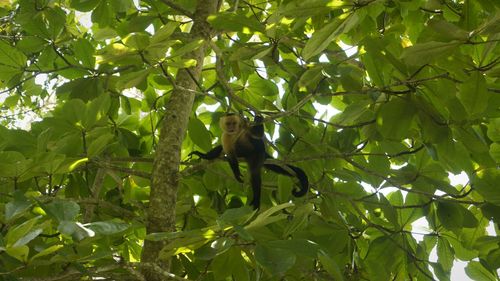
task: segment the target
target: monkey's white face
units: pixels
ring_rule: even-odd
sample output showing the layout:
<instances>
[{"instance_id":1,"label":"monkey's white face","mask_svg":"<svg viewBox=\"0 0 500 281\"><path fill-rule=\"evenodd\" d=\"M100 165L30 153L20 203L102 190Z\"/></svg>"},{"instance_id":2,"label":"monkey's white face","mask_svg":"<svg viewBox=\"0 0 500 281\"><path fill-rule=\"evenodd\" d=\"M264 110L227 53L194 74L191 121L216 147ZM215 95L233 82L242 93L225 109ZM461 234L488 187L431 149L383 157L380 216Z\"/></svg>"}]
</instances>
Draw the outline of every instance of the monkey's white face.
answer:
<instances>
[{"instance_id":1,"label":"monkey's white face","mask_svg":"<svg viewBox=\"0 0 500 281\"><path fill-rule=\"evenodd\" d=\"M226 133L230 134L234 134L239 132L240 126L240 121L237 119L239 118L231 117L232 118L226 117L224 121L223 119L222 125L223 124L222 128Z\"/></svg>"}]
</instances>

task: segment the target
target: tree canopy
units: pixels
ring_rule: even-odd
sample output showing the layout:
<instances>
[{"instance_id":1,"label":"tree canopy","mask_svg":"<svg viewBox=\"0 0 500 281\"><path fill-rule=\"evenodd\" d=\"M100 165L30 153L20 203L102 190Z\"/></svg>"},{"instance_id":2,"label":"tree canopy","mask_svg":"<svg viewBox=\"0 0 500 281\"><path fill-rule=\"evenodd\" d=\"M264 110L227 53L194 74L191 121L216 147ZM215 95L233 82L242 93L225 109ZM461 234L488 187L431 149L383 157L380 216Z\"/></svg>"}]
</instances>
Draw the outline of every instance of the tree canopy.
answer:
<instances>
[{"instance_id":1,"label":"tree canopy","mask_svg":"<svg viewBox=\"0 0 500 281\"><path fill-rule=\"evenodd\" d=\"M500 1L494 0L142 0L5 0L0 1L0 280L236 280L450 280L452 266L457 259L466 263L465 272L471 280L498 280L500 264L500 108ZM229 111L249 118L258 114L264 116L268 151L282 163L292 163L307 172L312 190L303 198L290 196L296 183L291 178L268 172L263 174L262 206L257 212L245 204L251 196L248 182L238 184L224 160L202 161L187 157L192 150L207 151L220 140L219 118ZM450 181L452 175L461 175L463 182Z\"/></svg>"}]
</instances>

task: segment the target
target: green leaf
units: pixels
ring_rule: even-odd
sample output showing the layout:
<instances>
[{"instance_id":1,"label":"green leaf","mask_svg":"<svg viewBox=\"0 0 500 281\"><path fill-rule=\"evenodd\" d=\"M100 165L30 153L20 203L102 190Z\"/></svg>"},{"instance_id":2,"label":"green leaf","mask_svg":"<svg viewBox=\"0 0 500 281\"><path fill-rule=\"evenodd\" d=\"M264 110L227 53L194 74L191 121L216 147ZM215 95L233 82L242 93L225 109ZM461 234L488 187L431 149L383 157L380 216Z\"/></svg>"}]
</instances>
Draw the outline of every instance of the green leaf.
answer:
<instances>
[{"instance_id":1,"label":"green leaf","mask_svg":"<svg viewBox=\"0 0 500 281\"><path fill-rule=\"evenodd\" d=\"M250 274L249 270L246 265L247 263L240 253L240 251L238 248L230 250L235 252L236 253L232 255L232 258L236 261L233 263L232 272L232 276L234 279L234 281L250 281Z\"/></svg>"},{"instance_id":2,"label":"green leaf","mask_svg":"<svg viewBox=\"0 0 500 281\"><path fill-rule=\"evenodd\" d=\"M107 235L112 235L124 232L126 230L129 228L129 225L126 223L118 221L103 221L99 222L93 222L85 226L89 229L93 230L96 234Z\"/></svg>"},{"instance_id":3,"label":"green leaf","mask_svg":"<svg viewBox=\"0 0 500 281\"><path fill-rule=\"evenodd\" d=\"M205 42L203 39L198 39L182 45L181 48L175 49L174 48L170 57L169 55L169 58L180 57L197 49L202 46Z\"/></svg>"},{"instance_id":4,"label":"green leaf","mask_svg":"<svg viewBox=\"0 0 500 281\"><path fill-rule=\"evenodd\" d=\"M197 61L193 59L181 59L175 58L177 59L170 59L164 62L164 65L169 66L176 68L187 68L191 67L196 66Z\"/></svg>"},{"instance_id":5,"label":"green leaf","mask_svg":"<svg viewBox=\"0 0 500 281\"><path fill-rule=\"evenodd\" d=\"M292 203L284 203L270 208L260 214L249 224L245 227L245 229L249 229L261 227L279 220L285 219L288 216L281 214L275 216L272 216L273 214L282 210L286 208L294 206L294 204Z\"/></svg>"},{"instance_id":6,"label":"green leaf","mask_svg":"<svg viewBox=\"0 0 500 281\"><path fill-rule=\"evenodd\" d=\"M430 41L432 42L421 43L404 49L401 58L407 63L411 65L423 65L431 62L437 58L444 58L453 53L453 51L459 47L463 43L458 41L446 42L440 42Z\"/></svg>"},{"instance_id":7,"label":"green leaf","mask_svg":"<svg viewBox=\"0 0 500 281\"><path fill-rule=\"evenodd\" d=\"M456 204L448 202L438 202L437 207L437 214L440 221L447 229L454 229L461 228L464 220L460 207Z\"/></svg>"},{"instance_id":8,"label":"green leaf","mask_svg":"<svg viewBox=\"0 0 500 281\"><path fill-rule=\"evenodd\" d=\"M325 269L330 275L333 279L334 280L338 280L340 281L345 280L340 267L339 266L334 260L323 253L319 253L318 257L321 263Z\"/></svg>"},{"instance_id":9,"label":"green leaf","mask_svg":"<svg viewBox=\"0 0 500 281\"><path fill-rule=\"evenodd\" d=\"M278 175L278 179L277 182L278 186L278 190L277 199L278 199L280 203L285 202L286 202L290 199L290 195L294 187L294 183L292 179L290 177Z\"/></svg>"},{"instance_id":10,"label":"green leaf","mask_svg":"<svg viewBox=\"0 0 500 281\"><path fill-rule=\"evenodd\" d=\"M15 258L20 261L25 262L27 261L29 253L29 247L24 245L25 246L15 247L7 247L6 250L7 254Z\"/></svg>"},{"instance_id":11,"label":"green leaf","mask_svg":"<svg viewBox=\"0 0 500 281\"><path fill-rule=\"evenodd\" d=\"M196 118L190 118L188 126L188 132L189 136L194 143L199 147L206 151L210 150L212 145L211 142L211 135L203 123L203 122Z\"/></svg>"},{"instance_id":12,"label":"green leaf","mask_svg":"<svg viewBox=\"0 0 500 281\"><path fill-rule=\"evenodd\" d=\"M37 228L35 226L40 218L41 217L35 217L28 220L17 226L10 228L5 236L5 241L7 246L12 247L17 247L25 245L27 242L31 241L34 237L30 239L31 235L29 234L33 232L36 233ZM18 241L22 241L19 244ZM34 236L36 237L39 233ZM26 243L23 242L26 241Z\"/></svg>"},{"instance_id":13,"label":"green leaf","mask_svg":"<svg viewBox=\"0 0 500 281\"><path fill-rule=\"evenodd\" d=\"M0 151L0 159L3 159L0 163L0 177L13 178L18 178L22 176L28 169L30 165L31 160L26 160L22 154L18 152L14 151Z\"/></svg>"},{"instance_id":14,"label":"green leaf","mask_svg":"<svg viewBox=\"0 0 500 281\"><path fill-rule=\"evenodd\" d=\"M101 1L102 0L71 0L70 5L73 9L74 8L79 11L84 12L88 12L94 9Z\"/></svg>"},{"instance_id":15,"label":"green leaf","mask_svg":"<svg viewBox=\"0 0 500 281\"><path fill-rule=\"evenodd\" d=\"M51 254L64 247L64 245L54 245L44 249L32 257L31 258L30 260L32 261L38 258L40 258Z\"/></svg>"},{"instance_id":16,"label":"green leaf","mask_svg":"<svg viewBox=\"0 0 500 281\"><path fill-rule=\"evenodd\" d=\"M89 41L83 38L80 38L73 43L73 47L76 59L81 62L84 67L91 68L93 69L95 65L96 60L94 56L95 49Z\"/></svg>"},{"instance_id":17,"label":"green leaf","mask_svg":"<svg viewBox=\"0 0 500 281\"><path fill-rule=\"evenodd\" d=\"M8 66L15 68L16 68L20 71L22 70L21 68L25 66L27 58L26 57L23 53L16 48L11 45L3 40L0 40L0 59L1 65Z\"/></svg>"},{"instance_id":18,"label":"green leaf","mask_svg":"<svg viewBox=\"0 0 500 281\"><path fill-rule=\"evenodd\" d=\"M8 96L4 101L2 105L4 107L8 107L6 108L12 109L18 104L21 97L20 95L10 95L12 96Z\"/></svg>"},{"instance_id":19,"label":"green leaf","mask_svg":"<svg viewBox=\"0 0 500 281\"><path fill-rule=\"evenodd\" d=\"M389 102L381 106L377 117L377 121L378 129L382 135L388 139L400 140L407 137L408 131L412 124L415 113L415 107L410 103L404 100L400 99L391 99Z\"/></svg>"},{"instance_id":20,"label":"green leaf","mask_svg":"<svg viewBox=\"0 0 500 281\"><path fill-rule=\"evenodd\" d=\"M50 215L59 221L59 222L64 221L69 221L74 220L79 213L81 207L76 203L72 201L56 200L46 205L42 205L42 207L46 212L46 213Z\"/></svg>"},{"instance_id":21,"label":"green leaf","mask_svg":"<svg viewBox=\"0 0 500 281\"><path fill-rule=\"evenodd\" d=\"M14 76L23 72L23 69L26 64L27 57L20 51L2 40L0 40L0 80L7 81L11 79Z\"/></svg>"},{"instance_id":22,"label":"green leaf","mask_svg":"<svg viewBox=\"0 0 500 281\"><path fill-rule=\"evenodd\" d=\"M115 137L114 135L110 133L106 133L98 137L98 138L91 142L88 148L87 153L87 157L90 158L100 155L106 148L108 146L112 143L111 142Z\"/></svg>"},{"instance_id":23,"label":"green leaf","mask_svg":"<svg viewBox=\"0 0 500 281\"><path fill-rule=\"evenodd\" d=\"M487 135L490 139L491 140L496 142L500 142L500 118L494 118L496 119L491 119L489 125L488 123L488 128Z\"/></svg>"},{"instance_id":24,"label":"green leaf","mask_svg":"<svg viewBox=\"0 0 500 281\"><path fill-rule=\"evenodd\" d=\"M95 236L95 233L91 230L87 228L80 223L72 221L61 221L58 226L58 231L63 234L72 236L72 238L78 241L80 241L86 238Z\"/></svg>"},{"instance_id":25,"label":"green leaf","mask_svg":"<svg viewBox=\"0 0 500 281\"><path fill-rule=\"evenodd\" d=\"M259 76L255 74L253 74L249 76L249 77L247 90L251 93L260 96L274 96L278 95L278 88L275 83L269 80L263 79Z\"/></svg>"},{"instance_id":26,"label":"green leaf","mask_svg":"<svg viewBox=\"0 0 500 281\"><path fill-rule=\"evenodd\" d=\"M25 54L38 53L47 45L46 41L39 37L24 37L16 44L16 48L17 48Z\"/></svg>"},{"instance_id":27,"label":"green leaf","mask_svg":"<svg viewBox=\"0 0 500 281\"><path fill-rule=\"evenodd\" d=\"M438 260L439 262L442 266L445 271L451 271L453 265L454 259L454 252L450 244L447 239L442 237L438 237L437 250Z\"/></svg>"},{"instance_id":28,"label":"green leaf","mask_svg":"<svg viewBox=\"0 0 500 281\"><path fill-rule=\"evenodd\" d=\"M333 10L342 8L342 6L349 4L344 1L334 0L335 1L327 0L305 0L303 1L291 1L284 6L280 11L284 16L291 17L312 17L318 15L326 14Z\"/></svg>"},{"instance_id":29,"label":"green leaf","mask_svg":"<svg viewBox=\"0 0 500 281\"><path fill-rule=\"evenodd\" d=\"M99 27L103 28L109 26L113 20L114 18L114 12L112 9L110 1L99 1L99 3L92 13L91 20L92 18L92 22L98 23Z\"/></svg>"},{"instance_id":30,"label":"green leaf","mask_svg":"<svg viewBox=\"0 0 500 281\"><path fill-rule=\"evenodd\" d=\"M117 83L117 88L123 90L135 87L140 84L144 82L152 71L154 70L152 69L149 68L135 72L125 74L119 78L118 82Z\"/></svg>"},{"instance_id":31,"label":"green leaf","mask_svg":"<svg viewBox=\"0 0 500 281\"><path fill-rule=\"evenodd\" d=\"M14 200L9 202L5 205L5 218L8 223L11 219L15 219L17 216L22 214L26 212L31 205L31 202L27 200L27 199L22 192L18 191L14 193Z\"/></svg>"},{"instance_id":32,"label":"green leaf","mask_svg":"<svg viewBox=\"0 0 500 281\"><path fill-rule=\"evenodd\" d=\"M168 41L173 33L179 25L179 22L169 21L159 29L157 30L150 40L150 46L153 45L160 44L164 44L165 41Z\"/></svg>"},{"instance_id":33,"label":"green leaf","mask_svg":"<svg viewBox=\"0 0 500 281\"><path fill-rule=\"evenodd\" d=\"M264 267L273 275L281 275L291 268L295 264L296 256L290 251L282 249L276 248L272 248L262 244L257 244L255 251L255 258L258 263Z\"/></svg>"},{"instance_id":34,"label":"green leaf","mask_svg":"<svg viewBox=\"0 0 500 281\"><path fill-rule=\"evenodd\" d=\"M302 87L309 87L313 89L315 89L320 81L324 76L323 72L324 70L324 66L322 65L316 65L306 70L301 76L299 80L299 86Z\"/></svg>"},{"instance_id":35,"label":"green leaf","mask_svg":"<svg viewBox=\"0 0 500 281\"><path fill-rule=\"evenodd\" d=\"M493 168L489 169L485 169L478 172L473 176L471 180L471 184L477 192L483 196L484 200L493 204L500 206L500 189L498 188L498 184L500 181L500 170Z\"/></svg>"},{"instance_id":36,"label":"green leaf","mask_svg":"<svg viewBox=\"0 0 500 281\"><path fill-rule=\"evenodd\" d=\"M106 114L108 111L111 104L110 96L107 94L104 94L93 100L86 105L87 110L86 111L85 117L82 121L83 126L88 130L92 129L96 125L97 121L101 120L102 118L106 118Z\"/></svg>"},{"instance_id":37,"label":"green leaf","mask_svg":"<svg viewBox=\"0 0 500 281\"><path fill-rule=\"evenodd\" d=\"M303 257L316 258L320 249L320 245L317 244L312 241L304 239L290 239L286 240L276 240L267 242L263 242L263 245L268 246L266 247L280 249L292 252L299 257Z\"/></svg>"},{"instance_id":38,"label":"green leaf","mask_svg":"<svg viewBox=\"0 0 500 281\"><path fill-rule=\"evenodd\" d=\"M235 268L241 267L245 262L241 256L239 248L234 248L216 257L212 262L212 269L214 274L215 280L224 280L228 277L232 275Z\"/></svg>"},{"instance_id":39,"label":"green leaf","mask_svg":"<svg viewBox=\"0 0 500 281\"><path fill-rule=\"evenodd\" d=\"M245 207L230 209L226 210L218 219L218 221L220 225L231 224L237 225L242 224L248 220L255 212L250 206L243 206Z\"/></svg>"},{"instance_id":40,"label":"green leaf","mask_svg":"<svg viewBox=\"0 0 500 281\"><path fill-rule=\"evenodd\" d=\"M309 203L298 207L294 212L293 215L292 220L288 222L288 223L283 231L283 237L287 237L292 236L295 232L300 230L307 226L309 222L310 215L314 212L314 208L313 204ZM290 196L290 192L287 194Z\"/></svg>"},{"instance_id":41,"label":"green leaf","mask_svg":"<svg viewBox=\"0 0 500 281\"><path fill-rule=\"evenodd\" d=\"M229 31L239 31L245 34L250 34L255 31L259 32L264 33L265 30L264 25L259 22L253 17L247 16L241 13L223 12L215 15L211 15L206 19L213 27L220 30Z\"/></svg>"},{"instance_id":42,"label":"green leaf","mask_svg":"<svg viewBox=\"0 0 500 281\"><path fill-rule=\"evenodd\" d=\"M336 19L329 23L319 30L314 32L310 39L307 42L302 52L302 55L305 60L308 60L312 57L318 54L327 48L331 41L332 41L342 34L348 32L359 23L360 19L357 13L347 14L345 19Z\"/></svg>"},{"instance_id":43,"label":"green leaf","mask_svg":"<svg viewBox=\"0 0 500 281\"><path fill-rule=\"evenodd\" d=\"M500 163L500 143L493 143L490 145L490 149L489 152L491 156L495 161L496 163Z\"/></svg>"},{"instance_id":44,"label":"green leaf","mask_svg":"<svg viewBox=\"0 0 500 281\"><path fill-rule=\"evenodd\" d=\"M57 173L66 158L65 154L60 154L52 152L44 152L38 154L35 160L35 163L37 163L37 167L34 170L41 171L45 174L47 174L52 175Z\"/></svg>"},{"instance_id":45,"label":"green leaf","mask_svg":"<svg viewBox=\"0 0 500 281\"><path fill-rule=\"evenodd\" d=\"M199 249L195 252L196 257L202 260L210 260L219 255L223 254L227 251L233 246L235 241L234 240L230 238L223 237L216 240L209 244L207 244Z\"/></svg>"},{"instance_id":46,"label":"green leaf","mask_svg":"<svg viewBox=\"0 0 500 281\"><path fill-rule=\"evenodd\" d=\"M481 73L477 72L473 72L469 79L460 85L458 97L468 113L474 117L480 116L484 114L484 112L488 106L488 102L491 95L488 91L485 78Z\"/></svg>"},{"instance_id":47,"label":"green leaf","mask_svg":"<svg viewBox=\"0 0 500 281\"><path fill-rule=\"evenodd\" d=\"M63 9L57 6L51 8L44 11L44 17L47 24L48 31L52 40L56 40L59 37L65 26L66 20L66 16L67 16Z\"/></svg>"},{"instance_id":48,"label":"green leaf","mask_svg":"<svg viewBox=\"0 0 500 281\"><path fill-rule=\"evenodd\" d=\"M132 50L138 50L142 51L146 49L150 42L150 35L146 33L142 32L138 33L136 33L132 34L123 40L124 44Z\"/></svg>"},{"instance_id":49,"label":"green leaf","mask_svg":"<svg viewBox=\"0 0 500 281\"><path fill-rule=\"evenodd\" d=\"M367 273L370 274L370 280L377 281L381 281L390 280L389 274L396 271L396 266L403 262L404 258L403 257L407 254L402 252L399 248L395 247L395 243L401 243L397 240L392 240L386 237L382 236L383 237L376 238L369 246L368 252L364 261L364 263L367 267Z\"/></svg>"},{"instance_id":50,"label":"green leaf","mask_svg":"<svg viewBox=\"0 0 500 281\"><path fill-rule=\"evenodd\" d=\"M452 23L445 20L435 18L428 21L427 23L428 27L432 29L441 36L442 39L453 40L457 40L466 41L469 37L469 32L460 28L456 25Z\"/></svg>"},{"instance_id":51,"label":"green leaf","mask_svg":"<svg viewBox=\"0 0 500 281\"><path fill-rule=\"evenodd\" d=\"M102 94L103 88L102 81L98 78L79 78L81 79L76 79L67 83L63 85L56 90L58 95L69 93L71 99L79 99L86 102L90 100L94 99ZM79 111L83 111L81 107ZM72 102L71 100L67 102Z\"/></svg>"},{"instance_id":52,"label":"green leaf","mask_svg":"<svg viewBox=\"0 0 500 281\"><path fill-rule=\"evenodd\" d=\"M483 281L496 281L497 279L494 275L479 262L475 261L470 261L466 267L465 266L465 271L468 276L474 280Z\"/></svg>"},{"instance_id":53,"label":"green leaf","mask_svg":"<svg viewBox=\"0 0 500 281\"><path fill-rule=\"evenodd\" d=\"M43 229L39 228L38 228L31 231L22 237L21 237L11 246L13 247L17 247L25 245L40 235L43 231Z\"/></svg>"}]
</instances>

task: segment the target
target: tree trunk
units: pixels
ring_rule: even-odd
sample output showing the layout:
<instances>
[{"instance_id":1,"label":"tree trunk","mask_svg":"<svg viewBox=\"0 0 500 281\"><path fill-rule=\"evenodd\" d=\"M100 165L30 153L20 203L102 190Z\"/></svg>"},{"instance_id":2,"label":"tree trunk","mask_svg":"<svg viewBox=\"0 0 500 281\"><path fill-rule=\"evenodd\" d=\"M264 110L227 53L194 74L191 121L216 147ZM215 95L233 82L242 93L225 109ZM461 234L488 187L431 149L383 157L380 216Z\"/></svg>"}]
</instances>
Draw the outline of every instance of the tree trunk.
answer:
<instances>
[{"instance_id":1,"label":"tree trunk","mask_svg":"<svg viewBox=\"0 0 500 281\"><path fill-rule=\"evenodd\" d=\"M197 1L199 2L193 18L194 22L191 32L192 40L203 39L207 42L187 56L197 61L197 65L186 70L180 69L175 80L178 87L173 91L171 97L166 106L167 111L161 126L159 142L157 146L152 176L150 199L147 221L147 233L166 232L175 231L175 215L176 198L179 180L179 172L180 154L194 100L194 94L188 90L197 90L196 82L200 79L203 63L208 45L208 40L211 40L211 29L205 18L217 11L217 0ZM149 241L145 240L142 256L142 262L149 263L156 263L165 271L169 271L170 263L164 260L159 260L158 255L165 244L165 241ZM165 280L165 276L153 270L146 270L144 273L147 281Z\"/></svg>"}]
</instances>

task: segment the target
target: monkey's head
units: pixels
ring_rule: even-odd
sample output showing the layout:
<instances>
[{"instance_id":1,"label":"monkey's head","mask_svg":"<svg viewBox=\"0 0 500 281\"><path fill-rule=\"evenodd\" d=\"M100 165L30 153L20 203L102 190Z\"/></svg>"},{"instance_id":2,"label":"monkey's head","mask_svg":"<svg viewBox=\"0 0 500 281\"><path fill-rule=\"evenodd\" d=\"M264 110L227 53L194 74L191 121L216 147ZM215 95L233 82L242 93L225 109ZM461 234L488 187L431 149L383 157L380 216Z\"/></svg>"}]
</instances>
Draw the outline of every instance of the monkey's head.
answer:
<instances>
[{"instance_id":1,"label":"monkey's head","mask_svg":"<svg viewBox=\"0 0 500 281\"><path fill-rule=\"evenodd\" d=\"M234 114L228 114L220 119L220 126L223 131L228 134L234 134L238 133L241 129L241 119L238 115Z\"/></svg>"}]
</instances>

